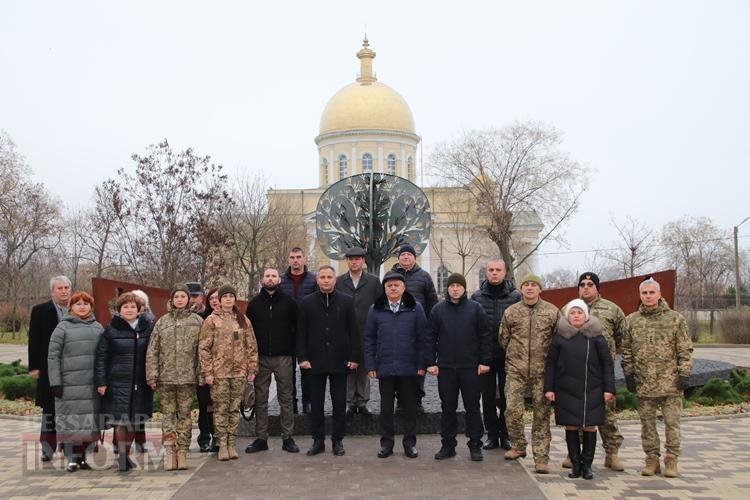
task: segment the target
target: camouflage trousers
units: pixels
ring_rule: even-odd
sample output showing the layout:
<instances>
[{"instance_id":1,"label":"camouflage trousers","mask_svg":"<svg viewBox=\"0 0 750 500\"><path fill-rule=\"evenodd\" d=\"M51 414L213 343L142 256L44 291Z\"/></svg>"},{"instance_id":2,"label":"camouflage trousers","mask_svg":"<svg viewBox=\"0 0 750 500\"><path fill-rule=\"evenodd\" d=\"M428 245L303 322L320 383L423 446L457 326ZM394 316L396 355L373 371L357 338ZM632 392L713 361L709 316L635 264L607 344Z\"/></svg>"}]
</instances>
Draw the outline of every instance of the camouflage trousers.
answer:
<instances>
[{"instance_id":1,"label":"camouflage trousers","mask_svg":"<svg viewBox=\"0 0 750 500\"><path fill-rule=\"evenodd\" d=\"M215 379L211 389L211 398L213 402L214 412L214 437L219 441L220 445L226 442L229 446L233 446L236 439L236 435L240 420L240 406L244 393L247 382L245 377L237 377L239 378Z\"/></svg>"},{"instance_id":2,"label":"camouflage trousers","mask_svg":"<svg viewBox=\"0 0 750 500\"><path fill-rule=\"evenodd\" d=\"M663 397L639 397L638 411L641 422L641 437L643 450L647 456L660 457L660 442L656 424L656 417L657 409L661 410L664 418L666 439L665 446L666 454L680 456L680 417L682 406L682 396L665 396Z\"/></svg>"},{"instance_id":3,"label":"camouflage trousers","mask_svg":"<svg viewBox=\"0 0 750 500\"><path fill-rule=\"evenodd\" d=\"M617 423L616 402L614 398L610 401L605 403L605 412L604 423L598 426L598 428L606 454L611 455L617 455L624 439L619 431Z\"/></svg>"},{"instance_id":4,"label":"camouflage trousers","mask_svg":"<svg viewBox=\"0 0 750 500\"><path fill-rule=\"evenodd\" d=\"M168 443L175 444L178 450L188 450L190 445L192 429L191 408L195 393L195 385L190 385L164 384L166 385L157 385L157 392L160 399L163 417L162 424L162 441L164 445Z\"/></svg>"},{"instance_id":5,"label":"camouflage trousers","mask_svg":"<svg viewBox=\"0 0 750 500\"><path fill-rule=\"evenodd\" d=\"M506 403L505 417L510 441L515 449L519 451L526 451L527 443L524 431L524 396L529 388L531 394L533 410L532 433L532 449L535 462L548 462L551 437L550 426L551 405L544 396L543 383L543 377L539 377L529 380L524 376L510 372L507 375L505 387Z\"/></svg>"}]
</instances>

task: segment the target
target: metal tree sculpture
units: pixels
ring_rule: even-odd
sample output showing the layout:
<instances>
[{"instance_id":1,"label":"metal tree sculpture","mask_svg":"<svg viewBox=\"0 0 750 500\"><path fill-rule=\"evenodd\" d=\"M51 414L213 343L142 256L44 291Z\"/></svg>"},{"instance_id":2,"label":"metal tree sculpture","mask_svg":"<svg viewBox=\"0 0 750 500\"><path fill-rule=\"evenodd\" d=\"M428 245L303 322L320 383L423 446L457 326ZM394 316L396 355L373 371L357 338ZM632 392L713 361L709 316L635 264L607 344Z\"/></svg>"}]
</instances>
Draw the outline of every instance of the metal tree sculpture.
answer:
<instances>
[{"instance_id":1,"label":"metal tree sculpture","mask_svg":"<svg viewBox=\"0 0 750 500\"><path fill-rule=\"evenodd\" d=\"M330 186L323 194L318 203L316 213L316 233L321 249L329 258L343 260L347 249L357 245L366 251L365 259L370 273L378 274L382 263L404 243L411 244L419 256L426 247L431 225L429 201L423 191L413 183L401 177L379 173L367 173L347 177Z\"/></svg>"}]
</instances>

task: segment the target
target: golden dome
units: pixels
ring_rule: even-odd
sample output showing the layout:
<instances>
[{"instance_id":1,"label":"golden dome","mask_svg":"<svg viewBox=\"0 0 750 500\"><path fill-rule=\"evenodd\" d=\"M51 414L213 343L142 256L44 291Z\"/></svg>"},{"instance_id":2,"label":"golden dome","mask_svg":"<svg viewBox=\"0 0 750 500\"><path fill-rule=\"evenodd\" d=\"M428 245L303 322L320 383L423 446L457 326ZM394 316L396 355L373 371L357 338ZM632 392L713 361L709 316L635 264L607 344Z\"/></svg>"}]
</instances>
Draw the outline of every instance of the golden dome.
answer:
<instances>
[{"instance_id":1,"label":"golden dome","mask_svg":"<svg viewBox=\"0 0 750 500\"><path fill-rule=\"evenodd\" d=\"M372 60L376 55L370 48L366 37L363 42L363 48L356 54L361 62L361 71L357 81L342 88L330 99L322 114L320 124L320 135L351 130L391 130L415 134L415 128L413 116L407 103L401 95L389 86L378 82L372 71Z\"/></svg>"}]
</instances>

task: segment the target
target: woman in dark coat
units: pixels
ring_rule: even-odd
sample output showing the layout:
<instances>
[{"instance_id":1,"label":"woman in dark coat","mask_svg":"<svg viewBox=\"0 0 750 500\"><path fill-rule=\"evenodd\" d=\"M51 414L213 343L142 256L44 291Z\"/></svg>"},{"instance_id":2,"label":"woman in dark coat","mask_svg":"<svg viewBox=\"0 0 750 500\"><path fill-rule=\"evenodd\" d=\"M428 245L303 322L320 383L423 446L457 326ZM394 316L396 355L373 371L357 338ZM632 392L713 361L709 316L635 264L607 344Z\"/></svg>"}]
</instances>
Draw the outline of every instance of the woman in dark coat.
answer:
<instances>
[{"instance_id":1,"label":"woman in dark coat","mask_svg":"<svg viewBox=\"0 0 750 500\"><path fill-rule=\"evenodd\" d=\"M59 440L63 443L68 472L74 472L80 469L91 469L86 460L85 452L89 445L97 441L100 429L100 398L95 388L94 379L94 370L96 351L103 328L95 319L93 313L94 299L85 292L75 292L71 298L69 312L57 326L52 335L49 346L48 359L50 389L55 398L56 428Z\"/></svg>"},{"instance_id":2,"label":"woman in dark coat","mask_svg":"<svg viewBox=\"0 0 750 500\"><path fill-rule=\"evenodd\" d=\"M564 314L558 322L555 335L550 344L546 365L545 382L545 395L549 401L554 402L556 423L566 427L566 441L572 464L571 478L583 476L585 480L594 478L591 467L595 453L597 426L604 423L605 402L614 398L614 367L607 343L602 334L602 326L598 319L589 315L588 307L582 299L576 299L565 305ZM583 449L579 435L579 429L583 429Z\"/></svg>"},{"instance_id":3,"label":"woman in dark coat","mask_svg":"<svg viewBox=\"0 0 750 500\"><path fill-rule=\"evenodd\" d=\"M95 376L98 393L104 396L102 409L107 427L115 427L119 451L119 467L122 472L135 466L128 456L136 428L151 416L153 393L146 383L145 364L146 352L152 327L149 322L139 317L140 299L132 293L126 293L119 296L116 303L118 315L114 316L110 324L103 333L97 349Z\"/></svg>"}]
</instances>

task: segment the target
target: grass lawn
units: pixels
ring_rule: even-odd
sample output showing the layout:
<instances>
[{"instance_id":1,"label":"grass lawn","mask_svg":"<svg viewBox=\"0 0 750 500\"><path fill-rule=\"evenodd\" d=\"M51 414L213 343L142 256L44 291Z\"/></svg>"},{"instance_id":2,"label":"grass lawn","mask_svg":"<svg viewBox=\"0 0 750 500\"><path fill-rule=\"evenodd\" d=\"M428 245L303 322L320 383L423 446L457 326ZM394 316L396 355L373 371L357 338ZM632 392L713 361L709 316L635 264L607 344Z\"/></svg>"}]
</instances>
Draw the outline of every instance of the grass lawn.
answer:
<instances>
[{"instance_id":1,"label":"grass lawn","mask_svg":"<svg viewBox=\"0 0 750 500\"><path fill-rule=\"evenodd\" d=\"M8 344L27 345L28 343L28 332L25 328L21 331L14 334L13 332L0 332L0 343Z\"/></svg>"}]
</instances>

